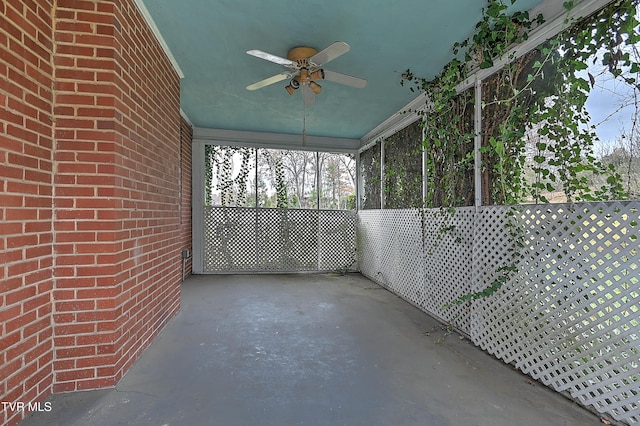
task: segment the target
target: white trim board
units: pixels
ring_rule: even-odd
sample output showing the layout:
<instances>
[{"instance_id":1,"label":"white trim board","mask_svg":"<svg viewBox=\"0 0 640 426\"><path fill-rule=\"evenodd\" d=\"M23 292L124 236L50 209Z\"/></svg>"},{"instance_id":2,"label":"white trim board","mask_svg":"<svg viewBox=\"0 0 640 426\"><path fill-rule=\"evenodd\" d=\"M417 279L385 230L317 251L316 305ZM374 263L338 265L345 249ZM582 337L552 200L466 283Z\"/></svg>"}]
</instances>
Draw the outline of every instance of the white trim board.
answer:
<instances>
[{"instance_id":1,"label":"white trim board","mask_svg":"<svg viewBox=\"0 0 640 426\"><path fill-rule=\"evenodd\" d=\"M306 142L303 146L303 140L302 135L229 130L194 127L193 140L195 142L211 143L229 146L240 146L273 149L285 149L309 151L337 152L352 153L356 152L360 144L359 139L354 139L323 137L313 136L308 135L304 138Z\"/></svg>"},{"instance_id":2,"label":"white trim board","mask_svg":"<svg viewBox=\"0 0 640 426\"><path fill-rule=\"evenodd\" d=\"M154 21L145 5L143 0L133 0L147 23L170 61L178 75L180 79L183 79L185 76L178 63L171 51L160 31Z\"/></svg>"}]
</instances>

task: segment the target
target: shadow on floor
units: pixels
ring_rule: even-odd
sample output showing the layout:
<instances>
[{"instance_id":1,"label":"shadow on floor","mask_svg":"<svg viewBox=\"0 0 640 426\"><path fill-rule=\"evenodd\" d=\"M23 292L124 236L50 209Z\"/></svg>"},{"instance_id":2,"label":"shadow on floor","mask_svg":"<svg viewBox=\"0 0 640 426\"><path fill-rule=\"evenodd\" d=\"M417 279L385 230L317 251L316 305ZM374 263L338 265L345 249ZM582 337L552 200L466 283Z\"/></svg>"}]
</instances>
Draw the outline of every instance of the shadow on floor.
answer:
<instances>
[{"instance_id":1,"label":"shadow on floor","mask_svg":"<svg viewBox=\"0 0 640 426\"><path fill-rule=\"evenodd\" d=\"M360 275L328 275L256 275L192 276L182 284L182 309L114 389L53 395L48 399L53 411L35 413L23 421L22 426L49 425L324 425L419 425L423 426L468 425L536 425L601 425L598 417L491 357L456 334L445 335L447 331L432 318Z\"/></svg>"}]
</instances>

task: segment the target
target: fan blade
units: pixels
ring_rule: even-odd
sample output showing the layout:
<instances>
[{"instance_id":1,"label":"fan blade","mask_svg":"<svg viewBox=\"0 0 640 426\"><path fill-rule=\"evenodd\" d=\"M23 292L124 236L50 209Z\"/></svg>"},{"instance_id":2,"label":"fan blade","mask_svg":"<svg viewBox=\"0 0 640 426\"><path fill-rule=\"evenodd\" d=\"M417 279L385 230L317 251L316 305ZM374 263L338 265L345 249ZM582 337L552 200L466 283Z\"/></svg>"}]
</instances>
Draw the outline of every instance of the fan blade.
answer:
<instances>
[{"instance_id":1,"label":"fan blade","mask_svg":"<svg viewBox=\"0 0 640 426\"><path fill-rule=\"evenodd\" d=\"M346 53L350 50L350 47L347 43L339 41L335 42L313 56L308 60L311 65L315 67L320 67L329 62Z\"/></svg>"},{"instance_id":2,"label":"fan blade","mask_svg":"<svg viewBox=\"0 0 640 426\"><path fill-rule=\"evenodd\" d=\"M301 85L303 101L305 105L314 105L315 103L315 95L307 84L302 84L304 85Z\"/></svg>"},{"instance_id":3,"label":"fan blade","mask_svg":"<svg viewBox=\"0 0 640 426\"><path fill-rule=\"evenodd\" d=\"M340 73L335 72L327 70L324 70L324 76L325 80L327 80L338 83L358 88L364 88L367 84L367 80Z\"/></svg>"},{"instance_id":4,"label":"fan blade","mask_svg":"<svg viewBox=\"0 0 640 426\"><path fill-rule=\"evenodd\" d=\"M256 90L281 81L292 77L292 73L288 72L284 72L273 76L257 82L247 86L246 89L249 90Z\"/></svg>"},{"instance_id":5,"label":"fan blade","mask_svg":"<svg viewBox=\"0 0 640 426\"><path fill-rule=\"evenodd\" d=\"M293 69L298 69L298 64L295 62L288 59L284 58L259 50L250 50L245 53L253 56L278 64L286 66Z\"/></svg>"}]
</instances>

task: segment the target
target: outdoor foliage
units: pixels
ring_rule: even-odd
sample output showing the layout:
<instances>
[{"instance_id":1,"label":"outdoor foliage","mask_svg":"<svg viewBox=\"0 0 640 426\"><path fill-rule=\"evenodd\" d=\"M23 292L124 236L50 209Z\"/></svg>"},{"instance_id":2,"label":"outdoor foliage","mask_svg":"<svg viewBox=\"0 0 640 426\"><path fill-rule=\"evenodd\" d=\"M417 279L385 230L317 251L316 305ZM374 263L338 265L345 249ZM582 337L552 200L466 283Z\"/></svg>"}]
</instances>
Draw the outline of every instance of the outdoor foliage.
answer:
<instances>
[{"instance_id":1,"label":"outdoor foliage","mask_svg":"<svg viewBox=\"0 0 640 426\"><path fill-rule=\"evenodd\" d=\"M237 206L241 207L255 204L255 190L252 195L248 191L251 168L255 160L255 149L239 147L225 147L208 144L205 148L205 185L208 189L205 193L205 205Z\"/></svg>"},{"instance_id":2,"label":"outdoor foliage","mask_svg":"<svg viewBox=\"0 0 640 426\"><path fill-rule=\"evenodd\" d=\"M385 168L385 208L413 208L422 206L422 125L416 122L390 136L385 141Z\"/></svg>"},{"instance_id":3,"label":"outdoor foliage","mask_svg":"<svg viewBox=\"0 0 640 426\"><path fill-rule=\"evenodd\" d=\"M206 164L205 175L205 204L217 206L318 209L355 209L355 160L353 155L334 153L319 153L310 151L277 150L207 145L205 148Z\"/></svg>"},{"instance_id":4,"label":"outdoor foliage","mask_svg":"<svg viewBox=\"0 0 640 426\"><path fill-rule=\"evenodd\" d=\"M475 133L471 111L481 107L482 125L479 131L480 140L482 204L516 205L525 202L549 202L549 195L561 191L565 201L621 200L636 192L634 168L638 162L633 158L637 131L636 120L632 120L628 144L621 144L600 159L596 158L595 149L598 138L587 107L589 95L599 81L590 71L596 63L601 65L602 73L625 87L637 111L639 89L640 56L636 47L640 40L636 10L638 0L616 0L593 15L577 22L566 19L564 30L537 48L521 56L515 56L514 46L528 39L529 32L544 21L542 16L530 17L527 12L509 13L509 7L517 1L489 0L473 36L455 45L453 49L456 58L446 65L439 75L430 79L416 77L410 69L405 72L401 84L409 82L410 90L424 92L429 102L421 114L425 128L424 145L428 158L426 207L441 207L442 232L450 231L451 207L461 206L473 197L473 187L461 185L455 173L465 176L474 161L473 144ZM495 267L493 279L482 290L464 295L451 303L460 303L492 295L513 278L521 259L524 235L519 212L513 207L505 223L509 257ZM472 72L493 67L499 59L506 64L481 82L481 104L476 106L473 89L459 90ZM568 13L575 6L572 0L563 4Z\"/></svg>"},{"instance_id":5,"label":"outdoor foliage","mask_svg":"<svg viewBox=\"0 0 640 426\"><path fill-rule=\"evenodd\" d=\"M432 79L418 78L408 69L401 83L412 82L411 89L424 92L428 95L428 107L423 114L425 133L424 147L429 151L430 168L427 182L429 190L427 205L444 207L465 205L470 189L461 193L458 181L450 177L452 165L463 169L471 163L470 145L474 135L467 110L473 107L470 95L457 89L473 70L492 67L497 59L507 59L507 65L483 82L482 110L483 114L482 141L482 198L484 204L517 204L527 201L548 202L546 194L561 190L569 201L624 199L627 195L620 174L610 162L602 162L594 155L594 146L597 139L586 106L589 92L595 84L594 77L586 71L593 60L600 60L612 76L636 93L638 89L635 75L639 70L637 56L624 47L637 43L636 0L615 1L593 16L578 22L566 22L566 29L537 49L517 58L510 48L527 39L530 30L543 22L542 16L530 17L527 12L508 13L508 4L500 0L489 0L474 35L454 46L455 59L445 66L441 74ZM566 10L573 8L573 2L564 2ZM447 196L437 196L443 190Z\"/></svg>"},{"instance_id":6,"label":"outdoor foliage","mask_svg":"<svg viewBox=\"0 0 640 426\"><path fill-rule=\"evenodd\" d=\"M366 150L360 153L360 174L363 185L363 190L361 196L361 209L381 209L381 146L380 142L377 142Z\"/></svg>"}]
</instances>

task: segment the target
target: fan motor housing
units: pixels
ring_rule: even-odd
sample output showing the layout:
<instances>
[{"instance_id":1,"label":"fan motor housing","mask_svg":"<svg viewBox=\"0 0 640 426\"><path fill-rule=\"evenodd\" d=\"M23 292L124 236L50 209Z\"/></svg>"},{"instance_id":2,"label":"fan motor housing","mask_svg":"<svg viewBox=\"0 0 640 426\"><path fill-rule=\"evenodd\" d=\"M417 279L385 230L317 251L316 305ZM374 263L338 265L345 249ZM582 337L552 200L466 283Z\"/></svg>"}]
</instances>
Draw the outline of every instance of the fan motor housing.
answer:
<instances>
[{"instance_id":1,"label":"fan motor housing","mask_svg":"<svg viewBox=\"0 0 640 426\"><path fill-rule=\"evenodd\" d=\"M318 53L316 49L309 47L304 46L295 47L290 49L287 55L287 59L297 62L303 61L307 61L311 57Z\"/></svg>"}]
</instances>

